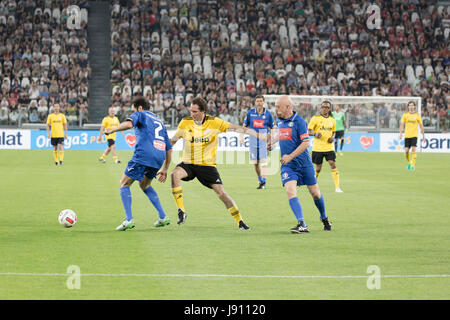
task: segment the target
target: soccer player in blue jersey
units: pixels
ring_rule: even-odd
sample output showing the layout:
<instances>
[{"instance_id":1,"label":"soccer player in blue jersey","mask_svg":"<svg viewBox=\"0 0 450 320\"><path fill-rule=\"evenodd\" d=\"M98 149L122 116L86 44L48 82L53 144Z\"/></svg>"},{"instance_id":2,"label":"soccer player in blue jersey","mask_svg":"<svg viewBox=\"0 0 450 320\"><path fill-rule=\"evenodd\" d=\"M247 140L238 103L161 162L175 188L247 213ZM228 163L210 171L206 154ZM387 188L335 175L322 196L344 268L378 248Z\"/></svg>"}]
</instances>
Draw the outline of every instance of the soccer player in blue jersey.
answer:
<instances>
[{"instance_id":1,"label":"soccer player in blue jersey","mask_svg":"<svg viewBox=\"0 0 450 320\"><path fill-rule=\"evenodd\" d=\"M117 131L123 131L129 129L134 128L136 136L136 144L134 153L125 170L120 181L120 193L125 212L126 217L116 230L122 231L134 228L135 224L132 214L131 205L132 200L131 196L130 187L135 180L140 181L140 187L149 199L158 212L159 218L154 225L156 227L162 227L170 224L169 218L164 211L161 205L158 195L151 185L152 180L159 175L158 181L165 182L167 178L167 172L171 161L172 151L172 146L165 127L163 123L156 115L149 111L150 106L147 100L143 97L138 96L133 101L133 106L137 111L134 113L117 127L105 130L105 134L110 134Z\"/></svg>"},{"instance_id":2,"label":"soccer player in blue jersey","mask_svg":"<svg viewBox=\"0 0 450 320\"><path fill-rule=\"evenodd\" d=\"M273 127L274 121L271 112L264 107L265 98L261 95L255 96L255 108L250 109L247 114L243 125L254 130L259 134L264 135L268 134L270 138L270 131ZM265 189L266 181L267 160L268 154L266 141L262 140L250 135L249 138L249 143L250 161L254 164L256 173L258 177L259 183L258 189ZM241 142L242 144L243 137L242 136Z\"/></svg>"},{"instance_id":3,"label":"soccer player in blue jersey","mask_svg":"<svg viewBox=\"0 0 450 320\"><path fill-rule=\"evenodd\" d=\"M326 215L324 199L319 189L315 175L314 167L310 156L307 150L309 143L309 138L306 121L293 110L293 105L289 96L280 96L276 102L276 107L278 134L277 136L272 137L272 141L268 143L269 150L272 149L274 144L278 141L280 146L281 154L281 179L289 200L289 204L298 222L297 226L291 229L291 233L299 233L310 232L303 216L302 207L297 196L297 186L306 185L320 214L321 220L324 226L324 230L331 230L331 226Z\"/></svg>"}]
</instances>

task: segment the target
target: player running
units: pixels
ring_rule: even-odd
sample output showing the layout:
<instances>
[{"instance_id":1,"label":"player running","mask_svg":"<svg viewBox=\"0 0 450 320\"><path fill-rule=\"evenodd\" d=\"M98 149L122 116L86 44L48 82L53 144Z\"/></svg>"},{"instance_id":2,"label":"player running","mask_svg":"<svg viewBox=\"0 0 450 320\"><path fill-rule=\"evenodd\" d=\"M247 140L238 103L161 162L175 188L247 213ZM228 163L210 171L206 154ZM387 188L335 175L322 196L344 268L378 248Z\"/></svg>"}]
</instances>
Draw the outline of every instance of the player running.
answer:
<instances>
[{"instance_id":1,"label":"player running","mask_svg":"<svg viewBox=\"0 0 450 320\"><path fill-rule=\"evenodd\" d=\"M118 131L122 131L134 128L136 136L136 144L134 153L125 170L120 181L120 193L125 212L126 217L116 230L121 231L134 228L135 224L132 214L131 206L132 200L130 187L135 180L138 180L140 187L149 199L158 212L159 218L154 225L156 227L162 227L170 224L170 220L162 208L158 195L151 185L152 180L159 174L159 182L165 182L167 177L167 171L171 161L172 150L172 146L165 127L161 120L154 114L149 111L150 106L147 100L143 97L136 97L133 101L133 106L138 111L134 113L117 127L106 129L104 134L111 134Z\"/></svg>"},{"instance_id":2,"label":"player running","mask_svg":"<svg viewBox=\"0 0 450 320\"><path fill-rule=\"evenodd\" d=\"M64 151L63 146L65 137L67 140L67 121L65 115L62 113L60 113L60 105L56 103L53 107L53 113L49 114L48 119L47 117L46 127L48 138L51 139L51 143L53 147L53 153L55 165L62 165L64 157Z\"/></svg>"},{"instance_id":3,"label":"player running","mask_svg":"<svg viewBox=\"0 0 450 320\"><path fill-rule=\"evenodd\" d=\"M267 144L270 151L276 142L279 142L281 153L281 179L289 200L289 204L298 222L297 226L289 230L293 233L304 233L309 231L304 218L301 204L297 196L297 186L306 185L320 214L320 218L323 224L325 230L331 230L331 225L326 215L324 199L319 189L314 171L314 167L307 149L309 145L309 138L306 121L293 110L293 105L289 96L280 96L276 102L276 107L278 135L272 137L272 142Z\"/></svg>"},{"instance_id":4,"label":"player running","mask_svg":"<svg viewBox=\"0 0 450 320\"><path fill-rule=\"evenodd\" d=\"M401 119L400 132L400 140L402 139L403 131L405 131L405 135L404 148L406 160L408 161L407 170L415 171L416 162L417 156L416 151L418 136L418 124L421 131L422 137L422 141L426 142L422 120L420 114L416 112L416 107L414 102L410 101L408 104L408 112L404 113ZM409 152L411 148L411 158Z\"/></svg>"},{"instance_id":5,"label":"player running","mask_svg":"<svg viewBox=\"0 0 450 320\"><path fill-rule=\"evenodd\" d=\"M336 123L335 119L331 117L331 103L328 101L323 101L321 105L320 114L313 116L308 125L308 134L315 137L313 142L312 155L312 160L316 167L316 179L318 178L322 168L323 158L327 160L331 168L331 173L335 186L335 192L340 193L344 192L340 189L339 174L336 164L336 155L333 144L336 128Z\"/></svg>"},{"instance_id":6,"label":"player running","mask_svg":"<svg viewBox=\"0 0 450 320\"><path fill-rule=\"evenodd\" d=\"M179 123L177 131L171 139L172 146L181 138L184 140L184 147L182 156L182 160L171 173L172 193L178 209L178 224L183 224L187 218L183 202L183 194L181 185L181 181L189 181L196 178L205 186L214 190L216 194L224 204L228 211L235 220L239 228L243 230L247 230L251 228L243 221L239 210L233 199L229 196L223 186L221 177L216 167L216 154L218 143L218 135L229 130L234 130L238 132L252 134L253 130L230 123L218 118L206 114L207 104L205 100L199 96L193 99L189 109L191 116L185 118Z\"/></svg>"},{"instance_id":7,"label":"player running","mask_svg":"<svg viewBox=\"0 0 450 320\"><path fill-rule=\"evenodd\" d=\"M264 107L265 98L260 95L255 97L255 108L250 109L247 114L244 122L244 126L252 129L261 135L269 134L268 137L270 137L270 131L273 127L274 121L271 112ZM265 189L266 183L267 159L267 142L250 135L249 141L250 162L254 163L256 173L258 177L259 185L256 189ZM241 145L243 141L243 136L241 136Z\"/></svg>"},{"instance_id":8,"label":"player running","mask_svg":"<svg viewBox=\"0 0 450 320\"><path fill-rule=\"evenodd\" d=\"M100 131L97 140L99 144L101 141L101 136L105 129L110 129L118 126L120 123L119 119L115 116L115 112L113 107L108 108L108 116L104 117L102 121ZM102 155L99 159L99 161L105 163L105 157L111 152L113 156L113 159L116 164L121 163L116 153L116 148L115 143L116 137L116 133L111 133L113 134L106 135L108 145L106 149Z\"/></svg>"}]
</instances>

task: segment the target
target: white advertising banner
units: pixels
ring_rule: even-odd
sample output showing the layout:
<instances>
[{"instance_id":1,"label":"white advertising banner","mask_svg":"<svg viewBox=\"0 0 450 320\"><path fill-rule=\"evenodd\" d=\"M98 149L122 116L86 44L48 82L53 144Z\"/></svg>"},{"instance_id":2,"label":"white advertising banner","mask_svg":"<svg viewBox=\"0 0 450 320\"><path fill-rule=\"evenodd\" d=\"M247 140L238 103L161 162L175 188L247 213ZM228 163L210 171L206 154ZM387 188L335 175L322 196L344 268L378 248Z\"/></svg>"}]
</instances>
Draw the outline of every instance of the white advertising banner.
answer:
<instances>
[{"instance_id":1,"label":"white advertising banner","mask_svg":"<svg viewBox=\"0 0 450 320\"><path fill-rule=\"evenodd\" d=\"M425 142L423 142L420 135L417 144L417 149L419 152L442 153L450 153L450 133L425 133ZM404 139L399 139L399 133L380 133L380 152L404 152Z\"/></svg>"},{"instance_id":2,"label":"white advertising banner","mask_svg":"<svg viewBox=\"0 0 450 320\"><path fill-rule=\"evenodd\" d=\"M0 129L0 149L30 149L30 140L31 142L30 134L30 130L5 129Z\"/></svg>"}]
</instances>

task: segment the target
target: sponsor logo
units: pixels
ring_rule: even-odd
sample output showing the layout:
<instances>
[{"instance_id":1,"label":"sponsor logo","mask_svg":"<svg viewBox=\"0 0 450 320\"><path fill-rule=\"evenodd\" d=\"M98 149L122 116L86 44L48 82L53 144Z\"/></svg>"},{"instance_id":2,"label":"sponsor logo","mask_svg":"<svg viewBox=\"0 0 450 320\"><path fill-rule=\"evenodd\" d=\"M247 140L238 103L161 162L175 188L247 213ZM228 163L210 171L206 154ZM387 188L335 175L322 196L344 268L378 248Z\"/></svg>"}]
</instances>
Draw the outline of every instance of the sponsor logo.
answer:
<instances>
[{"instance_id":1,"label":"sponsor logo","mask_svg":"<svg viewBox=\"0 0 450 320\"><path fill-rule=\"evenodd\" d=\"M288 140L292 140L292 128L280 128L279 131L279 140L281 141Z\"/></svg>"},{"instance_id":2,"label":"sponsor logo","mask_svg":"<svg viewBox=\"0 0 450 320\"><path fill-rule=\"evenodd\" d=\"M26 130L0 130L0 149L30 149L30 131Z\"/></svg>"},{"instance_id":3,"label":"sponsor logo","mask_svg":"<svg viewBox=\"0 0 450 320\"><path fill-rule=\"evenodd\" d=\"M156 149L164 151L166 146L167 145L163 142L158 140L154 140L153 145L155 149L156 147Z\"/></svg>"},{"instance_id":4,"label":"sponsor logo","mask_svg":"<svg viewBox=\"0 0 450 320\"><path fill-rule=\"evenodd\" d=\"M363 136L361 137L360 138L360 143L364 149L368 149L373 143L374 141L373 137L369 137Z\"/></svg>"},{"instance_id":5,"label":"sponsor logo","mask_svg":"<svg viewBox=\"0 0 450 320\"><path fill-rule=\"evenodd\" d=\"M127 134L125 138L126 141L129 146L131 147L135 146L137 142L136 140L136 136L131 134Z\"/></svg>"},{"instance_id":6,"label":"sponsor logo","mask_svg":"<svg viewBox=\"0 0 450 320\"><path fill-rule=\"evenodd\" d=\"M253 128L264 128L265 122L266 121L262 120L254 119L253 122Z\"/></svg>"},{"instance_id":7,"label":"sponsor logo","mask_svg":"<svg viewBox=\"0 0 450 320\"><path fill-rule=\"evenodd\" d=\"M193 143L208 143L210 142L210 138L195 138L193 136L190 142Z\"/></svg>"}]
</instances>

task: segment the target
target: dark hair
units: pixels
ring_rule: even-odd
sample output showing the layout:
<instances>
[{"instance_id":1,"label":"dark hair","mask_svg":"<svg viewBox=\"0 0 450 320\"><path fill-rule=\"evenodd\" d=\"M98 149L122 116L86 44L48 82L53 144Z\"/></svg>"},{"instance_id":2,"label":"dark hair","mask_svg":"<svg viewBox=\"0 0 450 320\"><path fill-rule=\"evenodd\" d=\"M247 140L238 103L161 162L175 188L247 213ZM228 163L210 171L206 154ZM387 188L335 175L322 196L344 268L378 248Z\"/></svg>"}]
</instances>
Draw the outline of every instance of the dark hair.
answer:
<instances>
[{"instance_id":1,"label":"dark hair","mask_svg":"<svg viewBox=\"0 0 450 320\"><path fill-rule=\"evenodd\" d=\"M191 103L191 106L195 104L198 105L200 111L202 112L206 112L207 108L207 104L205 100L201 97L197 97L193 99Z\"/></svg>"},{"instance_id":2,"label":"dark hair","mask_svg":"<svg viewBox=\"0 0 450 320\"><path fill-rule=\"evenodd\" d=\"M255 101L257 99L263 99L264 102L265 100L265 99L263 95L258 95L255 97Z\"/></svg>"},{"instance_id":3,"label":"dark hair","mask_svg":"<svg viewBox=\"0 0 450 320\"><path fill-rule=\"evenodd\" d=\"M409 101L407 104L408 107L410 103L411 104L412 103L415 107L416 105L414 101Z\"/></svg>"},{"instance_id":4,"label":"dark hair","mask_svg":"<svg viewBox=\"0 0 450 320\"><path fill-rule=\"evenodd\" d=\"M325 100L321 102L321 108L323 104L326 103L330 105L330 110L329 108L328 116L332 116L332 110L331 112L332 108L332 105L330 101L329 100Z\"/></svg>"},{"instance_id":5,"label":"dark hair","mask_svg":"<svg viewBox=\"0 0 450 320\"><path fill-rule=\"evenodd\" d=\"M136 109L140 106L145 110L149 110L150 109L150 105L145 97L141 96L136 96L133 100L133 104Z\"/></svg>"}]
</instances>

